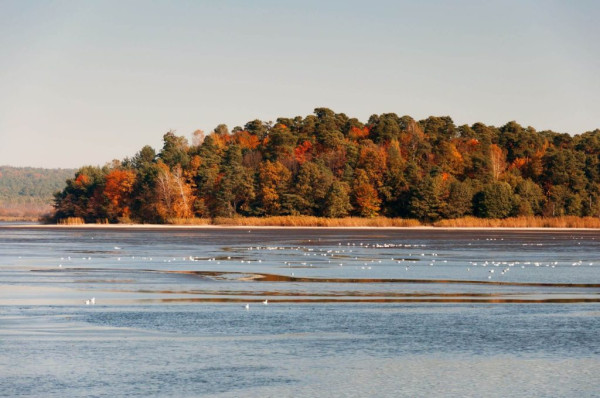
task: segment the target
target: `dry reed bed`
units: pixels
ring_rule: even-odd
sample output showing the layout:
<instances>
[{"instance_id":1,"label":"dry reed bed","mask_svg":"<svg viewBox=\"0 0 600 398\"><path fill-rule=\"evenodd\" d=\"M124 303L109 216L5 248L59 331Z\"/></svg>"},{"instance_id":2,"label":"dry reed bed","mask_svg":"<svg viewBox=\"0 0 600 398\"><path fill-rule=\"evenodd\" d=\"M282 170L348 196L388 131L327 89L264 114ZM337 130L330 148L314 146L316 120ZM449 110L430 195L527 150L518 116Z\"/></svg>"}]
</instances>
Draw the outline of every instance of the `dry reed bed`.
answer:
<instances>
[{"instance_id":1,"label":"dry reed bed","mask_svg":"<svg viewBox=\"0 0 600 398\"><path fill-rule=\"evenodd\" d=\"M503 219L488 219L472 217L466 217L457 219L441 220L432 224L436 227L442 227L465 228L469 227L482 228L600 228L600 218L590 217L564 216L558 217L515 217Z\"/></svg>"},{"instance_id":2,"label":"dry reed bed","mask_svg":"<svg viewBox=\"0 0 600 398\"><path fill-rule=\"evenodd\" d=\"M274 216L272 217L252 217L224 218L218 217L213 220L213 224L218 225L245 226L271 226L294 227L413 227L422 225L419 221L411 219L387 218L383 217L367 218L348 217L346 218L326 218L310 216Z\"/></svg>"},{"instance_id":3,"label":"dry reed bed","mask_svg":"<svg viewBox=\"0 0 600 398\"><path fill-rule=\"evenodd\" d=\"M370 218L349 217L343 218L327 218L308 216L275 216L271 217L235 217L231 218L219 217L213 219L203 218L181 218L168 220L167 224L176 225L202 226L206 225L229 226L261 226L284 227L417 227L425 225L444 228L589 228L600 229L600 218L567 216L547 218L541 217L516 217L504 219L488 219L472 217L438 221L432 224L421 224L418 220L380 217ZM57 221L58 225L85 225L84 219L79 217L70 217ZM95 224L107 224L108 220L100 220ZM127 224L130 222L123 222L119 224Z\"/></svg>"},{"instance_id":4,"label":"dry reed bed","mask_svg":"<svg viewBox=\"0 0 600 398\"><path fill-rule=\"evenodd\" d=\"M208 218L176 218L168 220L167 224L178 225L212 225L212 219Z\"/></svg>"},{"instance_id":5,"label":"dry reed bed","mask_svg":"<svg viewBox=\"0 0 600 398\"><path fill-rule=\"evenodd\" d=\"M58 225L80 225L85 224L85 222L83 218L79 217L68 217L66 218L58 219L57 222Z\"/></svg>"}]
</instances>

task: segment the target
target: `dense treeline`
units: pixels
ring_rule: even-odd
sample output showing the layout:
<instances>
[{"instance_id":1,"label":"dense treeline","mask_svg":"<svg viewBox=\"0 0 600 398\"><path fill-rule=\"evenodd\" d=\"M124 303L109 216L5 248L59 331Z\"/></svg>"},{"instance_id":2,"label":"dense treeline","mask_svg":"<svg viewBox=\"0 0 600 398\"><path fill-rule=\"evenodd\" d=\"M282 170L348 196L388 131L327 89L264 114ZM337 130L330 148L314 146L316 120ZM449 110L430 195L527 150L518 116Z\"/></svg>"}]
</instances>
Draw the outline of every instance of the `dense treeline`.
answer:
<instances>
[{"instance_id":1,"label":"dense treeline","mask_svg":"<svg viewBox=\"0 0 600 398\"><path fill-rule=\"evenodd\" d=\"M73 175L75 169L51 169L23 167L0 166L0 216L25 216L40 215L41 213L50 211L54 193L64 187L66 179Z\"/></svg>"},{"instance_id":2,"label":"dense treeline","mask_svg":"<svg viewBox=\"0 0 600 398\"><path fill-rule=\"evenodd\" d=\"M195 132L190 146L187 139L172 132L165 133L163 147L158 153L149 146L143 147L134 157L99 168L90 166L79 169L55 199L56 218L81 217L88 222L106 221L170 222L176 219L243 216L304 215L327 217L376 216L415 218L426 221L456 218L471 215L488 218L505 218L511 216L600 216L600 129L574 136L548 131L540 131L511 122L499 128L482 124L456 126L450 117L431 117L419 121L392 113L371 116L366 123L326 108L317 108L312 116L289 118L280 118L273 122L251 121L230 131L223 124L205 137L201 131Z\"/></svg>"}]
</instances>

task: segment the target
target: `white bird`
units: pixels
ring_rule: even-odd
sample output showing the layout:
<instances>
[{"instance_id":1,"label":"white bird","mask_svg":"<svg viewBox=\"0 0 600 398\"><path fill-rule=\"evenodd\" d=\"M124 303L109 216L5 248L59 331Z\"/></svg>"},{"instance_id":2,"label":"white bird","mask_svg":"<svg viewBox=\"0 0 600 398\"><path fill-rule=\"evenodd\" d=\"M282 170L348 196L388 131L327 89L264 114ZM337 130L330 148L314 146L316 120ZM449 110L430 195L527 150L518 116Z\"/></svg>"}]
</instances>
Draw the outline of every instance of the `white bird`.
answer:
<instances>
[{"instance_id":1,"label":"white bird","mask_svg":"<svg viewBox=\"0 0 600 398\"><path fill-rule=\"evenodd\" d=\"M250 307L250 305L248 304L245 305L245 310L247 310L248 311Z\"/></svg>"},{"instance_id":2,"label":"white bird","mask_svg":"<svg viewBox=\"0 0 600 398\"><path fill-rule=\"evenodd\" d=\"M267 299L262 302L264 306L265 305L268 305L268 300Z\"/></svg>"},{"instance_id":3,"label":"white bird","mask_svg":"<svg viewBox=\"0 0 600 398\"><path fill-rule=\"evenodd\" d=\"M90 301L91 304L94 305L95 305L95 297L92 297Z\"/></svg>"},{"instance_id":4,"label":"white bird","mask_svg":"<svg viewBox=\"0 0 600 398\"><path fill-rule=\"evenodd\" d=\"M89 300L85 300L85 304L88 305L90 305L90 300L88 299Z\"/></svg>"}]
</instances>

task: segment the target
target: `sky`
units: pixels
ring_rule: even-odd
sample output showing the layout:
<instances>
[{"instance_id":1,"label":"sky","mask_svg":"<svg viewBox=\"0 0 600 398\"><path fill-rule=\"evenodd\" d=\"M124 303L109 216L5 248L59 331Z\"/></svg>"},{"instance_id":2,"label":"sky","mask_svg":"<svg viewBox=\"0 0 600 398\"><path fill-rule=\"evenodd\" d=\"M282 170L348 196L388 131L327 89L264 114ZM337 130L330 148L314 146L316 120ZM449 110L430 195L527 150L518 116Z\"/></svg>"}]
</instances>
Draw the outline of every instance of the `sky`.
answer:
<instances>
[{"instance_id":1,"label":"sky","mask_svg":"<svg viewBox=\"0 0 600 398\"><path fill-rule=\"evenodd\" d=\"M85 165L103 165L114 159L130 158L146 144L160 150L163 136L169 129L189 138L197 128L209 132L223 122L231 128L255 119L269 121L281 117L307 116L317 107L326 107L366 122L370 115L393 112L420 120L430 116L451 116L456 125L479 123L500 126L512 120L537 129L578 134L600 128L600 1L505 0L501 1L352 1L286 1L282 0L198 1L73 1L0 0L0 165L73 168Z\"/></svg>"}]
</instances>

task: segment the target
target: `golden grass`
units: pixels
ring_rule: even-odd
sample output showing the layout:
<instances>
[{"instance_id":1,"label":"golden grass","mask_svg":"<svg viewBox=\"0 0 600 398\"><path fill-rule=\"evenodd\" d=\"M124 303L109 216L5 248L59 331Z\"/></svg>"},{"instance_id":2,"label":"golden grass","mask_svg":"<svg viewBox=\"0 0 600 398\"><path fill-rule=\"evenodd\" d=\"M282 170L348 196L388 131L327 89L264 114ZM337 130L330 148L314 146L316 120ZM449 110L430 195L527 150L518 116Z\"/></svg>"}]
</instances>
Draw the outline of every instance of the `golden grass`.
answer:
<instances>
[{"instance_id":1,"label":"golden grass","mask_svg":"<svg viewBox=\"0 0 600 398\"><path fill-rule=\"evenodd\" d=\"M256 227L264 226L281 227L416 227L427 225L443 228L585 228L600 229L600 218L592 217L565 216L559 217L515 217L503 219L492 219L469 217L438 221L432 224L421 224L418 220L408 219L379 217L371 218L349 217L343 218L328 218L309 216L273 216L271 217L234 217L230 218L218 217L213 219L205 218L177 218L168 220L167 224L174 225L201 226L206 225ZM56 221L60 225L80 225L85 224L84 219L79 217L70 217ZM23 218L14 219L3 216L0 221L24 221ZM121 219L119 224L124 225L131 224L130 220ZM97 224L107 224L108 220L104 219L97 222Z\"/></svg>"},{"instance_id":2,"label":"golden grass","mask_svg":"<svg viewBox=\"0 0 600 398\"><path fill-rule=\"evenodd\" d=\"M542 217L524 216L522 217L515 217L503 219L490 219L471 217L467 217L456 219L444 220L436 221L433 225L437 227L459 227L498 228L600 228L600 218L590 217L565 216L557 217Z\"/></svg>"},{"instance_id":3,"label":"golden grass","mask_svg":"<svg viewBox=\"0 0 600 398\"><path fill-rule=\"evenodd\" d=\"M178 225L211 225L212 221L210 218L172 218L174 219L168 219L167 224Z\"/></svg>"},{"instance_id":4,"label":"golden grass","mask_svg":"<svg viewBox=\"0 0 600 398\"><path fill-rule=\"evenodd\" d=\"M414 227L422 225L419 221L412 219L386 218L387 217L364 218L353 217L339 218L326 218L310 216L273 216L271 217L240 217L228 218L218 217L213 220L213 224L217 225L246 226L276 226L299 227Z\"/></svg>"},{"instance_id":5,"label":"golden grass","mask_svg":"<svg viewBox=\"0 0 600 398\"><path fill-rule=\"evenodd\" d=\"M57 222L58 225L78 225L85 224L85 222L83 218L79 217L68 217L66 218L58 219Z\"/></svg>"}]
</instances>

